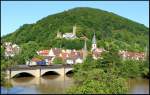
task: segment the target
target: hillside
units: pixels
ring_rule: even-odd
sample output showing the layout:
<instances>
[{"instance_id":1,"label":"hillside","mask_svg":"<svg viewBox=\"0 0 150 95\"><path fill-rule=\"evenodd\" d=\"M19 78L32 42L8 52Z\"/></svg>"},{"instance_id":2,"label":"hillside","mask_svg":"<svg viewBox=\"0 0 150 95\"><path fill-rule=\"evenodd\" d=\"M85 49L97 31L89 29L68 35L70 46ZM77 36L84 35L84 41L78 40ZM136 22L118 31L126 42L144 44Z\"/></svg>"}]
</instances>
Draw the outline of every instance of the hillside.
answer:
<instances>
[{"instance_id":1,"label":"hillside","mask_svg":"<svg viewBox=\"0 0 150 95\"><path fill-rule=\"evenodd\" d=\"M148 42L148 37L149 31L148 33L148 28L141 24L125 18L111 12L109 12L98 9L83 7L78 7L80 8L76 8L56 14L50 15L32 24L26 24L22 25L19 29L12 33L2 37L2 41L9 41L13 42L22 46L24 46L24 44L34 43L36 45L36 49L48 49L51 47L59 47L73 49L73 48L77 49L81 49L83 47L83 43L84 43L83 39L68 40L64 39L60 39L56 38L57 31L59 30L63 33L68 32L72 32L72 27L75 23L77 26L77 35L79 38L85 36L89 39L87 41L88 49L90 49L91 45L91 41L94 33L95 31L98 46L106 48L111 44L111 47L114 47L118 49L125 49L133 51L144 51L145 46L147 46Z\"/></svg>"}]
</instances>

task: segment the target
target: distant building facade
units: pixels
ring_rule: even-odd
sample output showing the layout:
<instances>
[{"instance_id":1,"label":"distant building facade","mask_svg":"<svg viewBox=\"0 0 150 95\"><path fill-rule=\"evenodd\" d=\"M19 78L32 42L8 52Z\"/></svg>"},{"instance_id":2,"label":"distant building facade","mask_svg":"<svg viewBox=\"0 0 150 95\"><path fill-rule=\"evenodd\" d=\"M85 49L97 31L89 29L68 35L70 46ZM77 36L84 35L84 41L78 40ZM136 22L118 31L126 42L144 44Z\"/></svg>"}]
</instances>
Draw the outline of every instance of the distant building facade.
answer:
<instances>
[{"instance_id":1,"label":"distant building facade","mask_svg":"<svg viewBox=\"0 0 150 95\"><path fill-rule=\"evenodd\" d=\"M13 44L10 42L6 42L4 43L5 53L5 57L12 57L19 53L20 51L20 47L18 45L14 44Z\"/></svg>"},{"instance_id":2,"label":"distant building facade","mask_svg":"<svg viewBox=\"0 0 150 95\"><path fill-rule=\"evenodd\" d=\"M72 64L83 63L83 61L87 54L85 54L86 52L84 49L80 50L74 50L76 49L72 50L66 49L66 50L58 48L52 48L49 50L45 50L37 51L37 54L41 56L42 56L46 57L44 58L49 57L49 60L46 61L50 64L52 64L54 59L57 57L62 58L65 63L68 64Z\"/></svg>"},{"instance_id":3,"label":"distant building facade","mask_svg":"<svg viewBox=\"0 0 150 95\"><path fill-rule=\"evenodd\" d=\"M123 59L124 60L128 59L137 60L144 60L146 56L145 57L145 53L141 52L134 52L126 51L122 50L122 52L120 49L119 54Z\"/></svg>"}]
</instances>

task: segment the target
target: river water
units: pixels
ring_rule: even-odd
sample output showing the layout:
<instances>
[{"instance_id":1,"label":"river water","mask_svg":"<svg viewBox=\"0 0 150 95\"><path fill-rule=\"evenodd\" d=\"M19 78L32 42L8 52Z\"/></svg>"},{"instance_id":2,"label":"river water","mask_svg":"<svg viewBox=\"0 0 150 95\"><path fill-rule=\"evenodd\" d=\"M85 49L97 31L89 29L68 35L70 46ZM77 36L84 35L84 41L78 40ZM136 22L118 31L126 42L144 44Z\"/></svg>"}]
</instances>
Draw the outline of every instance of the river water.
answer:
<instances>
[{"instance_id":1,"label":"river water","mask_svg":"<svg viewBox=\"0 0 150 95\"><path fill-rule=\"evenodd\" d=\"M58 93L56 94L65 93L65 89L66 89L74 84L73 81L72 77L67 77L69 76L62 77L58 75L48 75L40 78L28 77L15 78L11 79L8 81L6 82L10 82L12 85L13 86L8 89L7 89L3 87L1 87L1 93L4 94L8 94L6 93L11 94L53 94ZM130 94L149 94L149 80L147 79L132 79L128 80L129 91L127 92Z\"/></svg>"}]
</instances>

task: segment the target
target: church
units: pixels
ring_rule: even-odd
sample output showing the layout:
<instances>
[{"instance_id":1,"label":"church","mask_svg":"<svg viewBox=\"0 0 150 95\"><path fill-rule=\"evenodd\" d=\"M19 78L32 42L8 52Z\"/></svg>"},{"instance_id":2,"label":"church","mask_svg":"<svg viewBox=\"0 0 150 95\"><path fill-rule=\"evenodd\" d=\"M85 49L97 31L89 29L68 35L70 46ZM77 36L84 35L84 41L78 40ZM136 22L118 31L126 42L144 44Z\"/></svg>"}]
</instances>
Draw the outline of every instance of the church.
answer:
<instances>
[{"instance_id":1,"label":"church","mask_svg":"<svg viewBox=\"0 0 150 95\"><path fill-rule=\"evenodd\" d=\"M103 51L107 51L103 48L97 48L96 40L95 31L94 34L92 41L92 46L91 50L93 58L93 59L97 60L96 59L100 58L101 55Z\"/></svg>"}]
</instances>

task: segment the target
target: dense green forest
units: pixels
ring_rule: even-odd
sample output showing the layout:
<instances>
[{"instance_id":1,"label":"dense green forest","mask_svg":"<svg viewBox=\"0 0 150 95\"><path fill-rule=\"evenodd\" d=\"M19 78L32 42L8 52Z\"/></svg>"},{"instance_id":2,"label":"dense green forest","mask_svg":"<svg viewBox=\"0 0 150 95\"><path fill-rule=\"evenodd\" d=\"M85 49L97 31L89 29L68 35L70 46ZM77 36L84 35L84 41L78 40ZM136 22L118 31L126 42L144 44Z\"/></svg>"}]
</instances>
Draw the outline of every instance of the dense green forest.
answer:
<instances>
[{"instance_id":1,"label":"dense green forest","mask_svg":"<svg viewBox=\"0 0 150 95\"><path fill-rule=\"evenodd\" d=\"M107 44L112 43L114 44L112 45L119 49L124 49L132 51L144 51L145 46L147 46L148 42L148 37L149 31L148 33L148 28L141 24L115 14L111 12L103 11L103 10L85 7L78 7L80 8L75 8L59 13L47 16L33 24L25 24L23 25L18 29L12 33L4 36L2 38L2 42L9 41L10 41L17 44L22 45L29 43L31 41L37 44L37 49L48 49L52 47L58 47L71 49L76 48L74 49L79 49L83 48L83 39L80 37L86 36L88 39L87 44L89 50L91 47L91 41L94 33L95 31L96 35L98 47L103 47L105 48ZM57 31L60 30L61 33L72 32L72 26L76 24L77 26L77 36L79 39L72 40L60 39L56 38Z\"/></svg>"}]
</instances>

